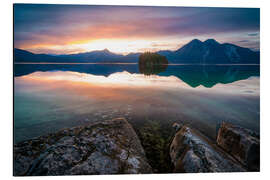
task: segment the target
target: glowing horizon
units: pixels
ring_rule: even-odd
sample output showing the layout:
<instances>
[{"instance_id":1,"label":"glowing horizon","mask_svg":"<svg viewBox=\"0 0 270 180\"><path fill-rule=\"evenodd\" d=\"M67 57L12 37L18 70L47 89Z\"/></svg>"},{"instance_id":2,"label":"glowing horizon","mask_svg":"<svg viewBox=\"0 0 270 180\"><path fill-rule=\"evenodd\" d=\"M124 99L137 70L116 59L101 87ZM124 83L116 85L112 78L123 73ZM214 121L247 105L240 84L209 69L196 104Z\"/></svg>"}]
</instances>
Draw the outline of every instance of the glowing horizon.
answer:
<instances>
[{"instance_id":1,"label":"glowing horizon","mask_svg":"<svg viewBox=\"0 0 270 180\"><path fill-rule=\"evenodd\" d=\"M176 50L191 40L196 38L203 41L210 38L214 38L221 43L231 43L254 50L259 50L260 28L260 10L255 8L220 8L164 7L130 6L99 6L77 5L52 5L30 4L14 4L14 47L30 51L34 53L59 54L69 54L99 50L108 49L112 52L123 54L127 54L133 52L156 51L161 50Z\"/></svg>"}]
</instances>

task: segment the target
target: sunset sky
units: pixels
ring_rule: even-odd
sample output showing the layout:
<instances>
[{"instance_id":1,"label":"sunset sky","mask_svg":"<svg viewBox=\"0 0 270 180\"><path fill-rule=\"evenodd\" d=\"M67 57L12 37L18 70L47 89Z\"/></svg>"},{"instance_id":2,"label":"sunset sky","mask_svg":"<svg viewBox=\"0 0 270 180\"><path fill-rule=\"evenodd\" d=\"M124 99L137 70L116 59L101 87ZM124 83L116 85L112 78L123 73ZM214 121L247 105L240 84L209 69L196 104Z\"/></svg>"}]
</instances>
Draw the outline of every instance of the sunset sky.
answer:
<instances>
[{"instance_id":1,"label":"sunset sky","mask_svg":"<svg viewBox=\"0 0 270 180\"><path fill-rule=\"evenodd\" d=\"M255 50L259 50L260 28L260 11L256 8L200 8L168 7L105 6L67 5L52 5L16 4L14 7L14 47L30 51L36 53L61 54L69 54L97 50L101 50L106 48L113 52L124 54L135 52L166 50L175 50L195 38L199 39L203 41L209 38L213 38L222 43L228 42Z\"/></svg>"}]
</instances>

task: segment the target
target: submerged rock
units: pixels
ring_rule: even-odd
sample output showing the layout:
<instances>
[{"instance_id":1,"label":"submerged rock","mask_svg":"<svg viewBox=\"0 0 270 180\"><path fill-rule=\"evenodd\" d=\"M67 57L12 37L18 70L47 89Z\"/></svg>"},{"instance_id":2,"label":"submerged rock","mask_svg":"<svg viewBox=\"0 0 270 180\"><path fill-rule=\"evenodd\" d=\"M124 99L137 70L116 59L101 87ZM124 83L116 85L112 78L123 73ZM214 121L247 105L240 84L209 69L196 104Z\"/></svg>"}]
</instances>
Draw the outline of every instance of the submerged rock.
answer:
<instances>
[{"instance_id":1,"label":"submerged rock","mask_svg":"<svg viewBox=\"0 0 270 180\"><path fill-rule=\"evenodd\" d=\"M217 144L239 161L251 171L259 171L260 163L260 145L259 136L255 133L250 130L237 126L227 123L223 122L218 132L217 140Z\"/></svg>"},{"instance_id":2,"label":"submerged rock","mask_svg":"<svg viewBox=\"0 0 270 180\"><path fill-rule=\"evenodd\" d=\"M206 172L236 172L245 171L244 168L225 153L209 142L207 138L203 136L198 132L184 125L176 134L170 146L170 156L173 163L175 167L174 172L185 172L189 173Z\"/></svg>"},{"instance_id":3,"label":"submerged rock","mask_svg":"<svg viewBox=\"0 0 270 180\"><path fill-rule=\"evenodd\" d=\"M136 134L130 124L122 118L112 120L85 126L62 130L58 132L19 143L14 146L14 176L20 176L43 175L52 175L103 174L119 174L142 173L151 173L152 170L146 159L144 151Z\"/></svg>"}]
</instances>

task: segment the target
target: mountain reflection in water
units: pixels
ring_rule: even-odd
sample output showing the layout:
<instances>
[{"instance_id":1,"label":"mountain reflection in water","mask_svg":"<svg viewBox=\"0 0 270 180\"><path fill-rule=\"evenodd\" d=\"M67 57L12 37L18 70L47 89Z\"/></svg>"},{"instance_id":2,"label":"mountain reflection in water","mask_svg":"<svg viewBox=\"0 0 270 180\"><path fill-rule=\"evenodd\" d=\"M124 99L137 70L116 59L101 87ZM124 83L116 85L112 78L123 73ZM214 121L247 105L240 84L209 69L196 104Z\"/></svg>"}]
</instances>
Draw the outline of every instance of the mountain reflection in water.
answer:
<instances>
[{"instance_id":1,"label":"mountain reflection in water","mask_svg":"<svg viewBox=\"0 0 270 180\"><path fill-rule=\"evenodd\" d=\"M139 72L145 75L151 75L158 74L162 72L166 71L166 70L168 66L167 64L159 65L154 65L148 66L140 65L139 63Z\"/></svg>"},{"instance_id":2,"label":"mountain reflection in water","mask_svg":"<svg viewBox=\"0 0 270 180\"><path fill-rule=\"evenodd\" d=\"M137 64L129 65L106 65L102 64L80 65L68 65L28 64L15 64L14 93L14 124L15 142L27 139L68 127L72 127L98 121L120 117L124 117L137 129L144 127L146 123L154 122L167 129L175 122L189 124L211 138L215 138L216 128L220 122L225 121L231 122L253 130L259 132L260 107L259 88L259 66L191 66L169 65L165 71L152 69L147 71L147 77Z\"/></svg>"},{"instance_id":3,"label":"mountain reflection in water","mask_svg":"<svg viewBox=\"0 0 270 180\"><path fill-rule=\"evenodd\" d=\"M163 65L153 66L149 68L140 67L136 64L15 64L14 69L14 76L16 77L26 75L34 72L41 71L68 71L84 73L95 75L99 75L108 76L113 73L126 71L130 73L140 73L148 75L156 74L160 76L176 76L191 87L197 87L201 85L205 87L210 88L214 86L219 83L225 84L235 82L235 81L247 79L252 76L260 76L260 69L259 65Z\"/></svg>"}]
</instances>

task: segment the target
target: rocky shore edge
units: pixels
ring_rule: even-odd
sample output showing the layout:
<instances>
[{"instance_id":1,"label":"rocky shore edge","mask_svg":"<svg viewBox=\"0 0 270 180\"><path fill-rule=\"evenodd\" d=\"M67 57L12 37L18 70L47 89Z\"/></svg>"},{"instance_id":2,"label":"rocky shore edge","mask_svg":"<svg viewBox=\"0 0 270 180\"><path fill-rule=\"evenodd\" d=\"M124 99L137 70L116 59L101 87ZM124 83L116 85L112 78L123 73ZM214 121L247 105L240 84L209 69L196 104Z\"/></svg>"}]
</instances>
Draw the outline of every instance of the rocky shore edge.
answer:
<instances>
[{"instance_id":1,"label":"rocky shore edge","mask_svg":"<svg viewBox=\"0 0 270 180\"><path fill-rule=\"evenodd\" d=\"M175 167L173 172L185 172L189 173L206 172L235 172L258 171L260 170L260 147L259 136L255 133L247 129L224 122L223 121L218 131L216 142L212 142L206 137L196 130L184 125L175 124L177 131L170 146L170 157Z\"/></svg>"},{"instance_id":2,"label":"rocky shore edge","mask_svg":"<svg viewBox=\"0 0 270 180\"><path fill-rule=\"evenodd\" d=\"M153 173L153 169L148 162L144 150L138 137L133 128L125 118L117 118L115 119L96 123L85 126L78 127L60 130L60 131L21 142L14 145L14 168L13 172L14 176L75 175L108 174L142 174ZM259 136L255 133L247 129L227 123L223 122L219 129L216 142L212 142L206 137L199 132L185 125L174 123L175 133L169 148L169 155L174 166L173 172L178 173L219 172L236 172L259 171L260 159L260 147Z\"/></svg>"}]
</instances>

